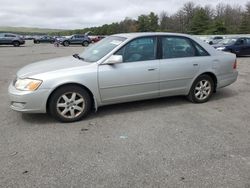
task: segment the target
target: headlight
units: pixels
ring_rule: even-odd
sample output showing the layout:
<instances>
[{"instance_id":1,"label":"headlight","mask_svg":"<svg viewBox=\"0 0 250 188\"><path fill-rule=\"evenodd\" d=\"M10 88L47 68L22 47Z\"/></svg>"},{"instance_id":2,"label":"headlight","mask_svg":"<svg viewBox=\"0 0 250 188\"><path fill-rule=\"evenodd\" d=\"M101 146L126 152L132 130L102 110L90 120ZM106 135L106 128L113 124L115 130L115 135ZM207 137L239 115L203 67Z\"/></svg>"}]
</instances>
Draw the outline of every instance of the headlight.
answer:
<instances>
[{"instance_id":1,"label":"headlight","mask_svg":"<svg viewBox=\"0 0 250 188\"><path fill-rule=\"evenodd\" d=\"M217 50L225 50L225 47L218 47Z\"/></svg>"},{"instance_id":2,"label":"headlight","mask_svg":"<svg viewBox=\"0 0 250 188\"><path fill-rule=\"evenodd\" d=\"M41 85L42 81L43 80L40 80L27 78L25 79L17 79L15 83L14 84L15 88L19 90L28 91L34 91Z\"/></svg>"}]
</instances>

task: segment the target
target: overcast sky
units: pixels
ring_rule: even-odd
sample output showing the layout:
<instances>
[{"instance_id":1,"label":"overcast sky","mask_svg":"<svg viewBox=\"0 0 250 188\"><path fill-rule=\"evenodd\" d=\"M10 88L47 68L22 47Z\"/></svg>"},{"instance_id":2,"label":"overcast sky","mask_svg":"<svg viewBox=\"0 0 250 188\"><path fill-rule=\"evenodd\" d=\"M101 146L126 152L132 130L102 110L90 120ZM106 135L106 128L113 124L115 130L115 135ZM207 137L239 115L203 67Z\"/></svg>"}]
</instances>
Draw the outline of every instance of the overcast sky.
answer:
<instances>
[{"instance_id":1,"label":"overcast sky","mask_svg":"<svg viewBox=\"0 0 250 188\"><path fill-rule=\"evenodd\" d=\"M175 12L187 2L191 0L108 0L104 1L84 0L0 0L0 26L19 26L32 27L51 28L72 29L96 26L123 20L126 17L135 18L139 15L143 14L147 14L151 11L158 13L165 11L171 14ZM203 5L207 4L214 6L221 2L233 5L238 4L244 6L248 0L194 0L195 4Z\"/></svg>"}]
</instances>

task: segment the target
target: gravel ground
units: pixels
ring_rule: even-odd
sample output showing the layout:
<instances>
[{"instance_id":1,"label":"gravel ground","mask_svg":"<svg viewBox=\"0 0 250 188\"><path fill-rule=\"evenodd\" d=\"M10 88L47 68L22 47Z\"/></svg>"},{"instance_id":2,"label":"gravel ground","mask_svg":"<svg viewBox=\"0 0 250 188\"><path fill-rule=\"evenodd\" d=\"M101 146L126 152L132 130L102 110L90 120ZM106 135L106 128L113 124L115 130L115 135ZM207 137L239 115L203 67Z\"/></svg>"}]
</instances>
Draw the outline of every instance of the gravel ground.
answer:
<instances>
[{"instance_id":1,"label":"gravel ground","mask_svg":"<svg viewBox=\"0 0 250 188\"><path fill-rule=\"evenodd\" d=\"M101 187L110 188L131 187L136 188L157 187L215 187L250 188L250 57L238 58L239 77L237 82L230 86L220 90L214 95L210 102L203 104L193 104L186 101L184 97L175 97L114 105L100 108L97 113L91 114L86 120L69 124L60 124L47 115L43 114L22 114L10 110L7 92L8 85L18 69L27 64L40 60L69 55L81 52L84 47L62 47L56 48L50 44L33 44L29 41L25 46L19 48L0 46L0 95L1 99L0 108L0 187L22 187L26 188L33 187L56 187L61 188L76 187L97 188Z\"/></svg>"}]
</instances>

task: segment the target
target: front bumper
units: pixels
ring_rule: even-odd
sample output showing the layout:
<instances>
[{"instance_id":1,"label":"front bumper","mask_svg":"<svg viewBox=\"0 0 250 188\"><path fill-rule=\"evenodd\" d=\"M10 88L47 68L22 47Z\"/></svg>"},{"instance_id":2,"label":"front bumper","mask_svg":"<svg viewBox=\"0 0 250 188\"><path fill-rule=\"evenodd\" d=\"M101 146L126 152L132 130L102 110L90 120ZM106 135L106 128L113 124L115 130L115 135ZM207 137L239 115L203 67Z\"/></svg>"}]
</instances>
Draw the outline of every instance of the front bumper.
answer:
<instances>
[{"instance_id":1,"label":"front bumper","mask_svg":"<svg viewBox=\"0 0 250 188\"><path fill-rule=\"evenodd\" d=\"M14 84L10 84L8 91L9 96L10 100L10 105L11 109L15 110L15 111L31 113L46 113L46 105L48 97L49 97L50 91L49 89L39 89L35 91L21 91L16 89L13 85Z\"/></svg>"}]
</instances>

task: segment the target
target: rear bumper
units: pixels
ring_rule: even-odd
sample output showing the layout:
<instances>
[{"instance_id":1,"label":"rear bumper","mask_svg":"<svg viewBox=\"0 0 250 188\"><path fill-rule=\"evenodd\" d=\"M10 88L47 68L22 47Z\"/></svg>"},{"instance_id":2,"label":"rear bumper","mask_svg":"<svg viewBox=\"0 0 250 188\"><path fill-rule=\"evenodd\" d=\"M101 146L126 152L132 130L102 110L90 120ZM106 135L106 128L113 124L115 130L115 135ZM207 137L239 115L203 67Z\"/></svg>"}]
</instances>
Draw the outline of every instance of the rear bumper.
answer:
<instances>
[{"instance_id":1,"label":"rear bumper","mask_svg":"<svg viewBox=\"0 0 250 188\"><path fill-rule=\"evenodd\" d=\"M217 85L218 90L220 88L221 88L225 87L233 83L237 80L238 75L238 71L234 71L233 73L225 75L219 77Z\"/></svg>"},{"instance_id":2,"label":"rear bumper","mask_svg":"<svg viewBox=\"0 0 250 188\"><path fill-rule=\"evenodd\" d=\"M10 102L10 108L16 111L22 112L33 113L46 113L46 105L47 101L50 91L49 89L39 89L35 91L29 92L31 91L23 91L17 90L11 83L8 90L8 91Z\"/></svg>"}]
</instances>

